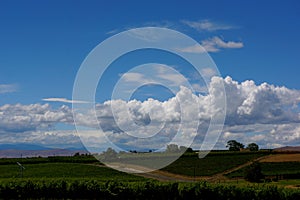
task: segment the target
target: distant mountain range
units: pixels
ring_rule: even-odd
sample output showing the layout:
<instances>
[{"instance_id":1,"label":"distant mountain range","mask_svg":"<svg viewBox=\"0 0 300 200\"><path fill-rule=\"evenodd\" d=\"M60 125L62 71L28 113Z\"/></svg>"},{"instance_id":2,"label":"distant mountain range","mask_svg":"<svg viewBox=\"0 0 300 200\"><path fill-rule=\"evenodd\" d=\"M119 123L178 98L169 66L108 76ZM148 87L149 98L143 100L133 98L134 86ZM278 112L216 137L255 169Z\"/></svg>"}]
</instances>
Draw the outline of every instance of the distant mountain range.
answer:
<instances>
[{"instance_id":1,"label":"distant mountain range","mask_svg":"<svg viewBox=\"0 0 300 200\"><path fill-rule=\"evenodd\" d=\"M0 158L9 158L30 157L35 157L62 156L72 156L76 153L79 152L80 154L84 154L89 153L84 147L80 148L69 148L65 149L51 148L33 144L25 144L22 143L18 144L0 144Z\"/></svg>"},{"instance_id":2,"label":"distant mountain range","mask_svg":"<svg viewBox=\"0 0 300 200\"><path fill-rule=\"evenodd\" d=\"M300 152L300 146L288 146L284 147L276 148L272 151L295 151Z\"/></svg>"},{"instance_id":3,"label":"distant mountain range","mask_svg":"<svg viewBox=\"0 0 300 200\"><path fill-rule=\"evenodd\" d=\"M89 153L83 146L79 148L69 148L63 149L55 148L51 148L39 145L33 144L28 144L21 143L17 144L0 144L0 158L11 158L30 157L34 157L63 156L72 156L76 153L84 154ZM282 151L289 152L293 151L296 152L300 152L300 146L285 146L287 147L282 147L273 149L273 151L284 152Z\"/></svg>"},{"instance_id":4,"label":"distant mountain range","mask_svg":"<svg viewBox=\"0 0 300 200\"><path fill-rule=\"evenodd\" d=\"M10 149L19 150L48 150L52 148L48 148L43 146L33 144L29 144L19 143L17 144L0 144L0 150L6 150Z\"/></svg>"}]
</instances>

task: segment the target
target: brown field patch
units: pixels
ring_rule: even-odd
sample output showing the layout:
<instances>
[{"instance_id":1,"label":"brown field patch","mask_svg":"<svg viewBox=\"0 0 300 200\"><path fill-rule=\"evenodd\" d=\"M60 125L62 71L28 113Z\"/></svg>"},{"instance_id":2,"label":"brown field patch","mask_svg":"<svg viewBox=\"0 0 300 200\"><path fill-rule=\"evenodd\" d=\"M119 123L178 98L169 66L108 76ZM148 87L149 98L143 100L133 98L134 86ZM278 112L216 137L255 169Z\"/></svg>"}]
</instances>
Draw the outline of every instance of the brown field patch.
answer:
<instances>
[{"instance_id":1,"label":"brown field patch","mask_svg":"<svg viewBox=\"0 0 300 200\"><path fill-rule=\"evenodd\" d=\"M298 154L283 154L271 155L267 157L260 160L260 162L300 162L300 153L296 153Z\"/></svg>"}]
</instances>

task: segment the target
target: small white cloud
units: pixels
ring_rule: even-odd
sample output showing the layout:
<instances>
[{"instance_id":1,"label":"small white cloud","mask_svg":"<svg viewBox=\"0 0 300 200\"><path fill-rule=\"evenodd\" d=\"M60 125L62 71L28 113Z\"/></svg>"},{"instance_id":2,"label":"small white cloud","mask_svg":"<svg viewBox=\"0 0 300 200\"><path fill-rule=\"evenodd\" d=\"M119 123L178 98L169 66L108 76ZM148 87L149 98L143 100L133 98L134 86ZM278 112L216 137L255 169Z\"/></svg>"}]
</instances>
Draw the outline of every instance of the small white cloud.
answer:
<instances>
[{"instance_id":1,"label":"small white cloud","mask_svg":"<svg viewBox=\"0 0 300 200\"><path fill-rule=\"evenodd\" d=\"M144 75L142 73L134 72L129 72L122 74L122 75L121 79L122 77L123 81L128 82L135 82L142 83L146 82L145 79Z\"/></svg>"},{"instance_id":2,"label":"small white cloud","mask_svg":"<svg viewBox=\"0 0 300 200\"><path fill-rule=\"evenodd\" d=\"M147 28L141 29L139 28L131 29L130 32L127 33L129 37L131 37L140 40L150 42L158 42L162 41L166 39L171 36L163 32L157 32L155 27L149 27Z\"/></svg>"},{"instance_id":3,"label":"small white cloud","mask_svg":"<svg viewBox=\"0 0 300 200\"><path fill-rule=\"evenodd\" d=\"M150 64L142 65L135 68L133 70L120 75L121 79L120 77L118 84L118 87L115 87L115 91L116 90L120 91L121 86L122 88L121 92L125 91L126 90L131 91L127 89L135 89L138 87L137 86L154 84L166 86L170 87L173 89L178 90L180 85L181 86L188 86L188 80L178 71L171 66L161 64L151 63ZM136 87L131 87L134 86Z\"/></svg>"},{"instance_id":4,"label":"small white cloud","mask_svg":"<svg viewBox=\"0 0 300 200\"><path fill-rule=\"evenodd\" d=\"M224 48L242 48L244 46L242 42L238 42L230 41L226 42L221 39L222 38L217 37L213 37L210 41L212 41L212 43L214 43L217 47Z\"/></svg>"},{"instance_id":5,"label":"small white cloud","mask_svg":"<svg viewBox=\"0 0 300 200\"><path fill-rule=\"evenodd\" d=\"M212 47L211 48L207 46L207 48L203 48L205 47L197 44L195 45L182 48L177 48L176 50L180 52L191 53L200 53L211 52L215 52L220 51L216 48Z\"/></svg>"},{"instance_id":6,"label":"small white cloud","mask_svg":"<svg viewBox=\"0 0 300 200\"><path fill-rule=\"evenodd\" d=\"M111 30L105 33L108 35L113 35L118 33L119 32L121 31L118 29L114 29L112 30Z\"/></svg>"},{"instance_id":7,"label":"small white cloud","mask_svg":"<svg viewBox=\"0 0 300 200\"><path fill-rule=\"evenodd\" d=\"M216 36L215 37L205 40L201 41L201 45L207 50L205 51L212 52L216 52L220 50L221 48L226 49L238 48L242 48L244 46L242 42L227 41L227 42Z\"/></svg>"},{"instance_id":8,"label":"small white cloud","mask_svg":"<svg viewBox=\"0 0 300 200\"><path fill-rule=\"evenodd\" d=\"M179 74L174 74L171 73L167 74L158 74L158 77L162 79L170 82L174 85L175 85L179 86L184 84L187 80L186 79L183 75Z\"/></svg>"},{"instance_id":9,"label":"small white cloud","mask_svg":"<svg viewBox=\"0 0 300 200\"><path fill-rule=\"evenodd\" d=\"M11 93L17 91L17 86L14 84L0 84L0 94L9 93Z\"/></svg>"},{"instance_id":10,"label":"small white cloud","mask_svg":"<svg viewBox=\"0 0 300 200\"><path fill-rule=\"evenodd\" d=\"M223 133L223 138L227 139L232 137L233 134L231 132L227 131Z\"/></svg>"},{"instance_id":11,"label":"small white cloud","mask_svg":"<svg viewBox=\"0 0 300 200\"><path fill-rule=\"evenodd\" d=\"M64 98L45 98L41 100L51 102L56 102L71 103L90 103L86 101L76 100L71 100Z\"/></svg>"},{"instance_id":12,"label":"small white cloud","mask_svg":"<svg viewBox=\"0 0 300 200\"><path fill-rule=\"evenodd\" d=\"M220 38L216 36L215 37L204 40L201 41L201 45L196 45L175 49L180 52L193 53L215 52L217 52L221 50L222 49L231 49L240 48L244 47L244 44L241 42L229 41L225 41Z\"/></svg>"},{"instance_id":13,"label":"small white cloud","mask_svg":"<svg viewBox=\"0 0 300 200\"><path fill-rule=\"evenodd\" d=\"M198 31L210 31L224 30L228 30L236 28L236 27L231 25L218 23L210 21L211 20L207 20L193 21L183 20L182 23L188 26L197 30Z\"/></svg>"}]
</instances>

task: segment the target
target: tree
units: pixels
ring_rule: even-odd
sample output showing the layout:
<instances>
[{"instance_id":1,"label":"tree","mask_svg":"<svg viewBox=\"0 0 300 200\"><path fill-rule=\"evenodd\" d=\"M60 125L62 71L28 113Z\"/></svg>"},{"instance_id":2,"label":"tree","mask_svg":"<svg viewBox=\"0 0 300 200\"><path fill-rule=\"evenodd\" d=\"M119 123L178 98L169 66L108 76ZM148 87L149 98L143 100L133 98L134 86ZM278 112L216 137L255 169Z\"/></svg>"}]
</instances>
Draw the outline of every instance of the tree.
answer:
<instances>
[{"instance_id":1,"label":"tree","mask_svg":"<svg viewBox=\"0 0 300 200\"><path fill-rule=\"evenodd\" d=\"M179 148L177 144L171 144L167 145L167 147L166 152L171 153L178 153L179 152Z\"/></svg>"},{"instance_id":2,"label":"tree","mask_svg":"<svg viewBox=\"0 0 300 200\"><path fill-rule=\"evenodd\" d=\"M260 164L257 162L255 162L252 164L247 168L246 168L245 172L244 177L247 181L254 182L258 183L262 181L260 180L264 178L264 175L262 173Z\"/></svg>"},{"instance_id":3,"label":"tree","mask_svg":"<svg viewBox=\"0 0 300 200\"><path fill-rule=\"evenodd\" d=\"M181 152L192 153L193 151L193 149L189 147L181 146L179 148L180 153Z\"/></svg>"},{"instance_id":4,"label":"tree","mask_svg":"<svg viewBox=\"0 0 300 200\"><path fill-rule=\"evenodd\" d=\"M113 149L109 147L104 153L103 151L104 159L104 160L109 161L115 160L117 157L117 152Z\"/></svg>"},{"instance_id":5,"label":"tree","mask_svg":"<svg viewBox=\"0 0 300 200\"><path fill-rule=\"evenodd\" d=\"M190 147L188 147L186 151L188 153L193 153L195 151Z\"/></svg>"},{"instance_id":6,"label":"tree","mask_svg":"<svg viewBox=\"0 0 300 200\"><path fill-rule=\"evenodd\" d=\"M255 143L250 143L249 145L248 143L247 149L249 149L251 151L258 151L259 150L259 146Z\"/></svg>"},{"instance_id":7,"label":"tree","mask_svg":"<svg viewBox=\"0 0 300 200\"><path fill-rule=\"evenodd\" d=\"M74 157L76 157L80 156L80 153L78 152L77 151L74 155Z\"/></svg>"},{"instance_id":8,"label":"tree","mask_svg":"<svg viewBox=\"0 0 300 200\"><path fill-rule=\"evenodd\" d=\"M243 144L238 142L235 140L230 140L229 142L228 140L226 147L229 148L229 151L240 151L240 149L244 148L244 145Z\"/></svg>"}]
</instances>

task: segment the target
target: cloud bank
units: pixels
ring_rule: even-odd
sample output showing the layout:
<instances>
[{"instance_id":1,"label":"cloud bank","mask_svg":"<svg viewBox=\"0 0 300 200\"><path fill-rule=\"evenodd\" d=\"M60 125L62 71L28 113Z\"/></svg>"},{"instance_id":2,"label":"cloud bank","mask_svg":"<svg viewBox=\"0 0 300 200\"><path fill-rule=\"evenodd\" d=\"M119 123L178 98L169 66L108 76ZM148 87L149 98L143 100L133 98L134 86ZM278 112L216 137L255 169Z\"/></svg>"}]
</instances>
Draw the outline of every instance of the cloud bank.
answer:
<instances>
[{"instance_id":1,"label":"cloud bank","mask_svg":"<svg viewBox=\"0 0 300 200\"><path fill-rule=\"evenodd\" d=\"M84 139L93 147L104 147L103 134L115 143L127 149L134 148L159 148L168 142L176 135L181 123L186 124L181 130L182 137L187 140L197 134L196 140L193 145L195 148L199 147L208 127L209 122L212 116L216 116L220 111L218 107L218 99L225 97L227 102L226 118L224 130L215 148L224 148L227 140L236 139L244 143L256 142L263 147L268 148L287 145L297 145L300 141L300 115L299 111L300 91L272 85L265 83L257 85L251 80L240 83L229 78L213 77L208 87L209 95L201 94L191 94L191 90L182 86L176 95L166 101L161 101L150 99L142 102L137 100L126 101L122 100L113 100L96 104L97 121L93 118L95 111L75 112L78 125L85 128L80 130ZM25 105L17 104L15 105L4 105L0 107L0 143L14 143L27 142L52 145L56 143L68 145L80 143L79 139L74 130L59 130L56 124L74 125L73 113L70 107L65 105L58 108L53 108L48 104L37 104ZM201 122L197 131L188 128L197 122ZM95 131L100 124L102 129L101 136ZM226 95L222 92L222 83L225 87ZM184 145L184 140L176 142ZM181 121L184 114L185 122ZM140 139L133 139L136 135ZM158 133L153 137L152 133ZM179 102L184 102L182 106ZM184 111L180 108L184 106Z\"/></svg>"}]
</instances>

